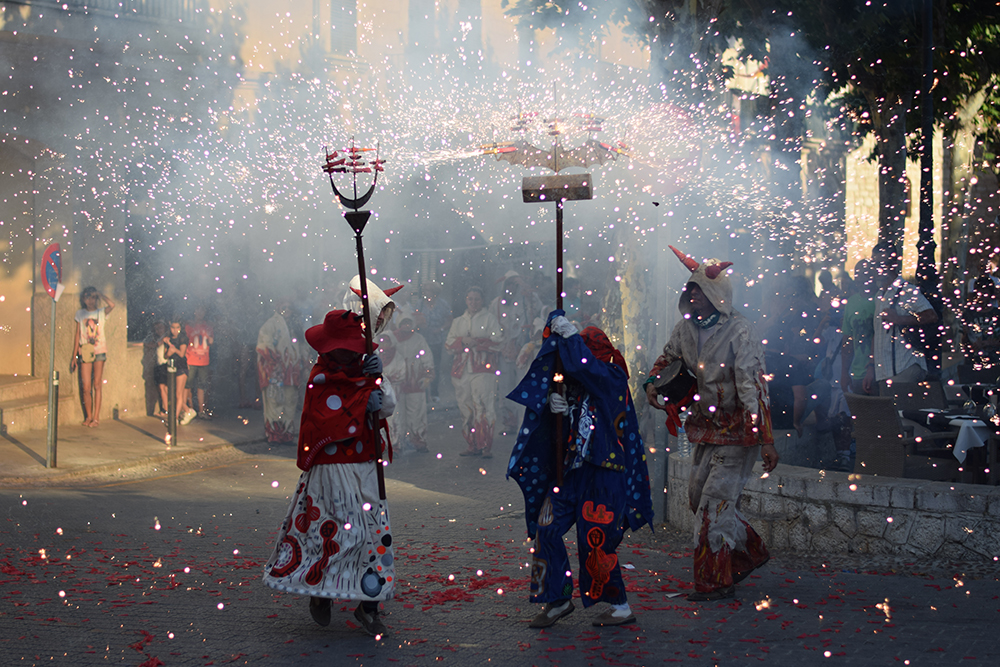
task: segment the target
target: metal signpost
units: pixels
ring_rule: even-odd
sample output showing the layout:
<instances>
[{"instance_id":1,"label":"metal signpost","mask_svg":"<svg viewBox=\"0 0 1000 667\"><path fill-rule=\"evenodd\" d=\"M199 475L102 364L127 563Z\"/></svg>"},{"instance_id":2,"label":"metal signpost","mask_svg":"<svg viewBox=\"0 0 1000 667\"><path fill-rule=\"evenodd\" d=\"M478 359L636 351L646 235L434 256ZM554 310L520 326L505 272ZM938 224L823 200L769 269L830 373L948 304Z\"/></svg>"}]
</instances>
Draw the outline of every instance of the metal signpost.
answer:
<instances>
[{"instance_id":1,"label":"metal signpost","mask_svg":"<svg viewBox=\"0 0 1000 667\"><path fill-rule=\"evenodd\" d=\"M57 242L47 247L42 256L40 271L42 285L52 300L50 328L50 351L48 401L47 426L47 452L46 467L55 468L57 464L58 394L59 386L59 375L55 368L55 338L57 303L65 287L61 283L61 261L60 246Z\"/></svg>"}]
</instances>

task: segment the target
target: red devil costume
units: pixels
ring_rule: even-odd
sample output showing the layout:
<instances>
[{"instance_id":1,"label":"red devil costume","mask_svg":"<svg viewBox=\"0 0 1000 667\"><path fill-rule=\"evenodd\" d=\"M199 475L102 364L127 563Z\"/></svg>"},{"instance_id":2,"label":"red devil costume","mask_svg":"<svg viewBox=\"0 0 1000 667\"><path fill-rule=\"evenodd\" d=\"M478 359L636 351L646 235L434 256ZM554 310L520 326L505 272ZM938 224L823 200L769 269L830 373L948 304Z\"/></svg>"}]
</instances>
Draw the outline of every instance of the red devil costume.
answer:
<instances>
[{"instance_id":1,"label":"red devil costume","mask_svg":"<svg viewBox=\"0 0 1000 667\"><path fill-rule=\"evenodd\" d=\"M668 411L668 425L679 425L677 406L659 404L655 386L659 373L679 359L694 373L697 383L688 396L685 429L694 447L688 500L695 517L694 591L688 599L709 600L734 597L735 584L770 558L762 540L739 511L740 496L759 454L764 459L765 470L771 471L778 461L772 437L763 348L750 322L732 307L732 288L726 270L732 263L707 260L702 265L670 246L692 274L680 298L679 309L684 317L675 327L661 355L656 361L645 384L650 405Z\"/></svg>"},{"instance_id":2,"label":"red devil costume","mask_svg":"<svg viewBox=\"0 0 1000 667\"><path fill-rule=\"evenodd\" d=\"M280 531L274 551L265 568L264 583L278 590L311 596L310 609L315 620L324 626L330 622L330 599L361 600L355 614L369 632L371 627L384 628L378 620L378 602L393 598L395 580L392 541L387 503L379 498L376 463L384 444L377 436L396 403L392 388L386 380L378 378L382 364L374 355L362 361L366 345L360 316L348 311L334 310L327 314L323 324L307 329L306 339L321 355L310 373L299 432L297 465L303 472Z\"/></svg>"}]
</instances>

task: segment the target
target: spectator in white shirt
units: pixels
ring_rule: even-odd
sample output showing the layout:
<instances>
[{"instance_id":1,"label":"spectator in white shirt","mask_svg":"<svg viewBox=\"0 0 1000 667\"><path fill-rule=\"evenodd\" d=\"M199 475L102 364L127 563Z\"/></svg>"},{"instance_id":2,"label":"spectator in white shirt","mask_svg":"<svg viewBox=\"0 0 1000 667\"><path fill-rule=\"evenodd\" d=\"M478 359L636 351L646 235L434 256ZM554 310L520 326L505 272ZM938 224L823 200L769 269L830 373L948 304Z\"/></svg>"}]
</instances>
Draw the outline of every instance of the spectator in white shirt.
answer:
<instances>
[{"instance_id":1,"label":"spectator in white shirt","mask_svg":"<svg viewBox=\"0 0 1000 667\"><path fill-rule=\"evenodd\" d=\"M874 393L875 383L879 384L879 393L885 395L887 386L895 382L914 383L922 381L927 376L927 364L923 352L907 341L907 330L937 322L938 315L918 287L900 278L900 257L892 246L880 244L873 249L872 263L877 273L877 284L879 288L876 297L872 358L868 365L863 383L866 393Z\"/></svg>"}]
</instances>

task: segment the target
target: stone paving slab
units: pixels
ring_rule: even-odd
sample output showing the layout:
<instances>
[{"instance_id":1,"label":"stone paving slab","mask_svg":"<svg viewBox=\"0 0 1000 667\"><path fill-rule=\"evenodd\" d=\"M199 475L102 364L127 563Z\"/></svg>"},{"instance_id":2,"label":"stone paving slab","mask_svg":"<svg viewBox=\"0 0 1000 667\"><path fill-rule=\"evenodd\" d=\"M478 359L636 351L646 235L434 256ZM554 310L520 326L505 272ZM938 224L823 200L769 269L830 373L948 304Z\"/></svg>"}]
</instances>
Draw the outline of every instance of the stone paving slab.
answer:
<instances>
[{"instance_id":1,"label":"stone paving slab","mask_svg":"<svg viewBox=\"0 0 1000 667\"><path fill-rule=\"evenodd\" d=\"M620 628L593 629L589 622L601 608L581 609L542 632L526 627L537 606L527 603L528 551L518 489L503 477L509 443L497 443L497 458L477 461L456 456L465 447L451 418L432 423L432 454L401 453L387 470L399 582L397 597L385 605L388 636L378 641L361 633L350 611L354 604L336 604L332 625L322 629L310 620L305 598L265 588L259 578L298 475L292 452L262 447L198 471L83 485L0 491L0 664L95 665L415 665L637 665L654 664L897 665L999 664L1000 646L995 636L1000 616L1000 585L995 576L965 577L960 564L928 568L916 561L888 568L876 559L846 565L829 556L775 553L770 563L741 585L736 600L696 605L681 597L691 584L689 537L669 528L627 536L618 552L638 623ZM566 543L575 552L572 533Z\"/></svg>"},{"instance_id":2,"label":"stone paving slab","mask_svg":"<svg viewBox=\"0 0 1000 667\"><path fill-rule=\"evenodd\" d=\"M211 523L164 522L160 529L116 534L111 518L80 535L40 534L12 549L8 535L0 562L0 660L3 664L260 665L535 665L736 664L896 664L955 664L959 659L994 665L1000 656L992 629L1000 618L1000 584L785 568L780 556L742 586L737 600L697 605L672 595L689 589L690 553L638 535L627 539L619 551L638 624L599 630L588 623L598 610L581 608L548 630L529 630L526 620L538 609L525 601L528 574L521 522L451 521L445 516L396 525L399 587L396 598L385 605L389 635L379 642L360 633L349 604L336 604L332 626L323 629L310 621L304 597L267 590L259 581L260 568L269 553L272 531L263 534L243 516L214 516ZM403 486L390 482L389 491L400 506L408 496Z\"/></svg>"}]
</instances>

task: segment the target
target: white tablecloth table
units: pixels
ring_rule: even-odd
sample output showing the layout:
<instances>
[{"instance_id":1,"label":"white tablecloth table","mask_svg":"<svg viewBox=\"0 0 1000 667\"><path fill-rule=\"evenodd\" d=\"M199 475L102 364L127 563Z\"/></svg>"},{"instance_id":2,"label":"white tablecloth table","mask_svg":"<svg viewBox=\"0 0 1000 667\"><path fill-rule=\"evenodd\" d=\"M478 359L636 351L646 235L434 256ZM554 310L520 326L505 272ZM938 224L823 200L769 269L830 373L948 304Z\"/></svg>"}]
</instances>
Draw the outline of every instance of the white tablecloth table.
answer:
<instances>
[{"instance_id":1,"label":"white tablecloth table","mask_svg":"<svg viewBox=\"0 0 1000 667\"><path fill-rule=\"evenodd\" d=\"M971 417L961 417L951 420L950 425L959 429L959 431L954 448L954 454L960 463L964 463L967 451L972 448L985 446L989 440L991 432L986 423L979 419Z\"/></svg>"},{"instance_id":2,"label":"white tablecloth table","mask_svg":"<svg viewBox=\"0 0 1000 667\"><path fill-rule=\"evenodd\" d=\"M985 446L991 437L991 431L987 424L980 419L970 415L956 415L948 422L950 426L958 431L953 451L954 456L960 463L964 463L969 449ZM923 409L919 412L939 414L945 411L934 409ZM923 425L928 425L930 420L918 420ZM901 418L904 411L900 411ZM913 415L912 410L907 413Z\"/></svg>"}]
</instances>

